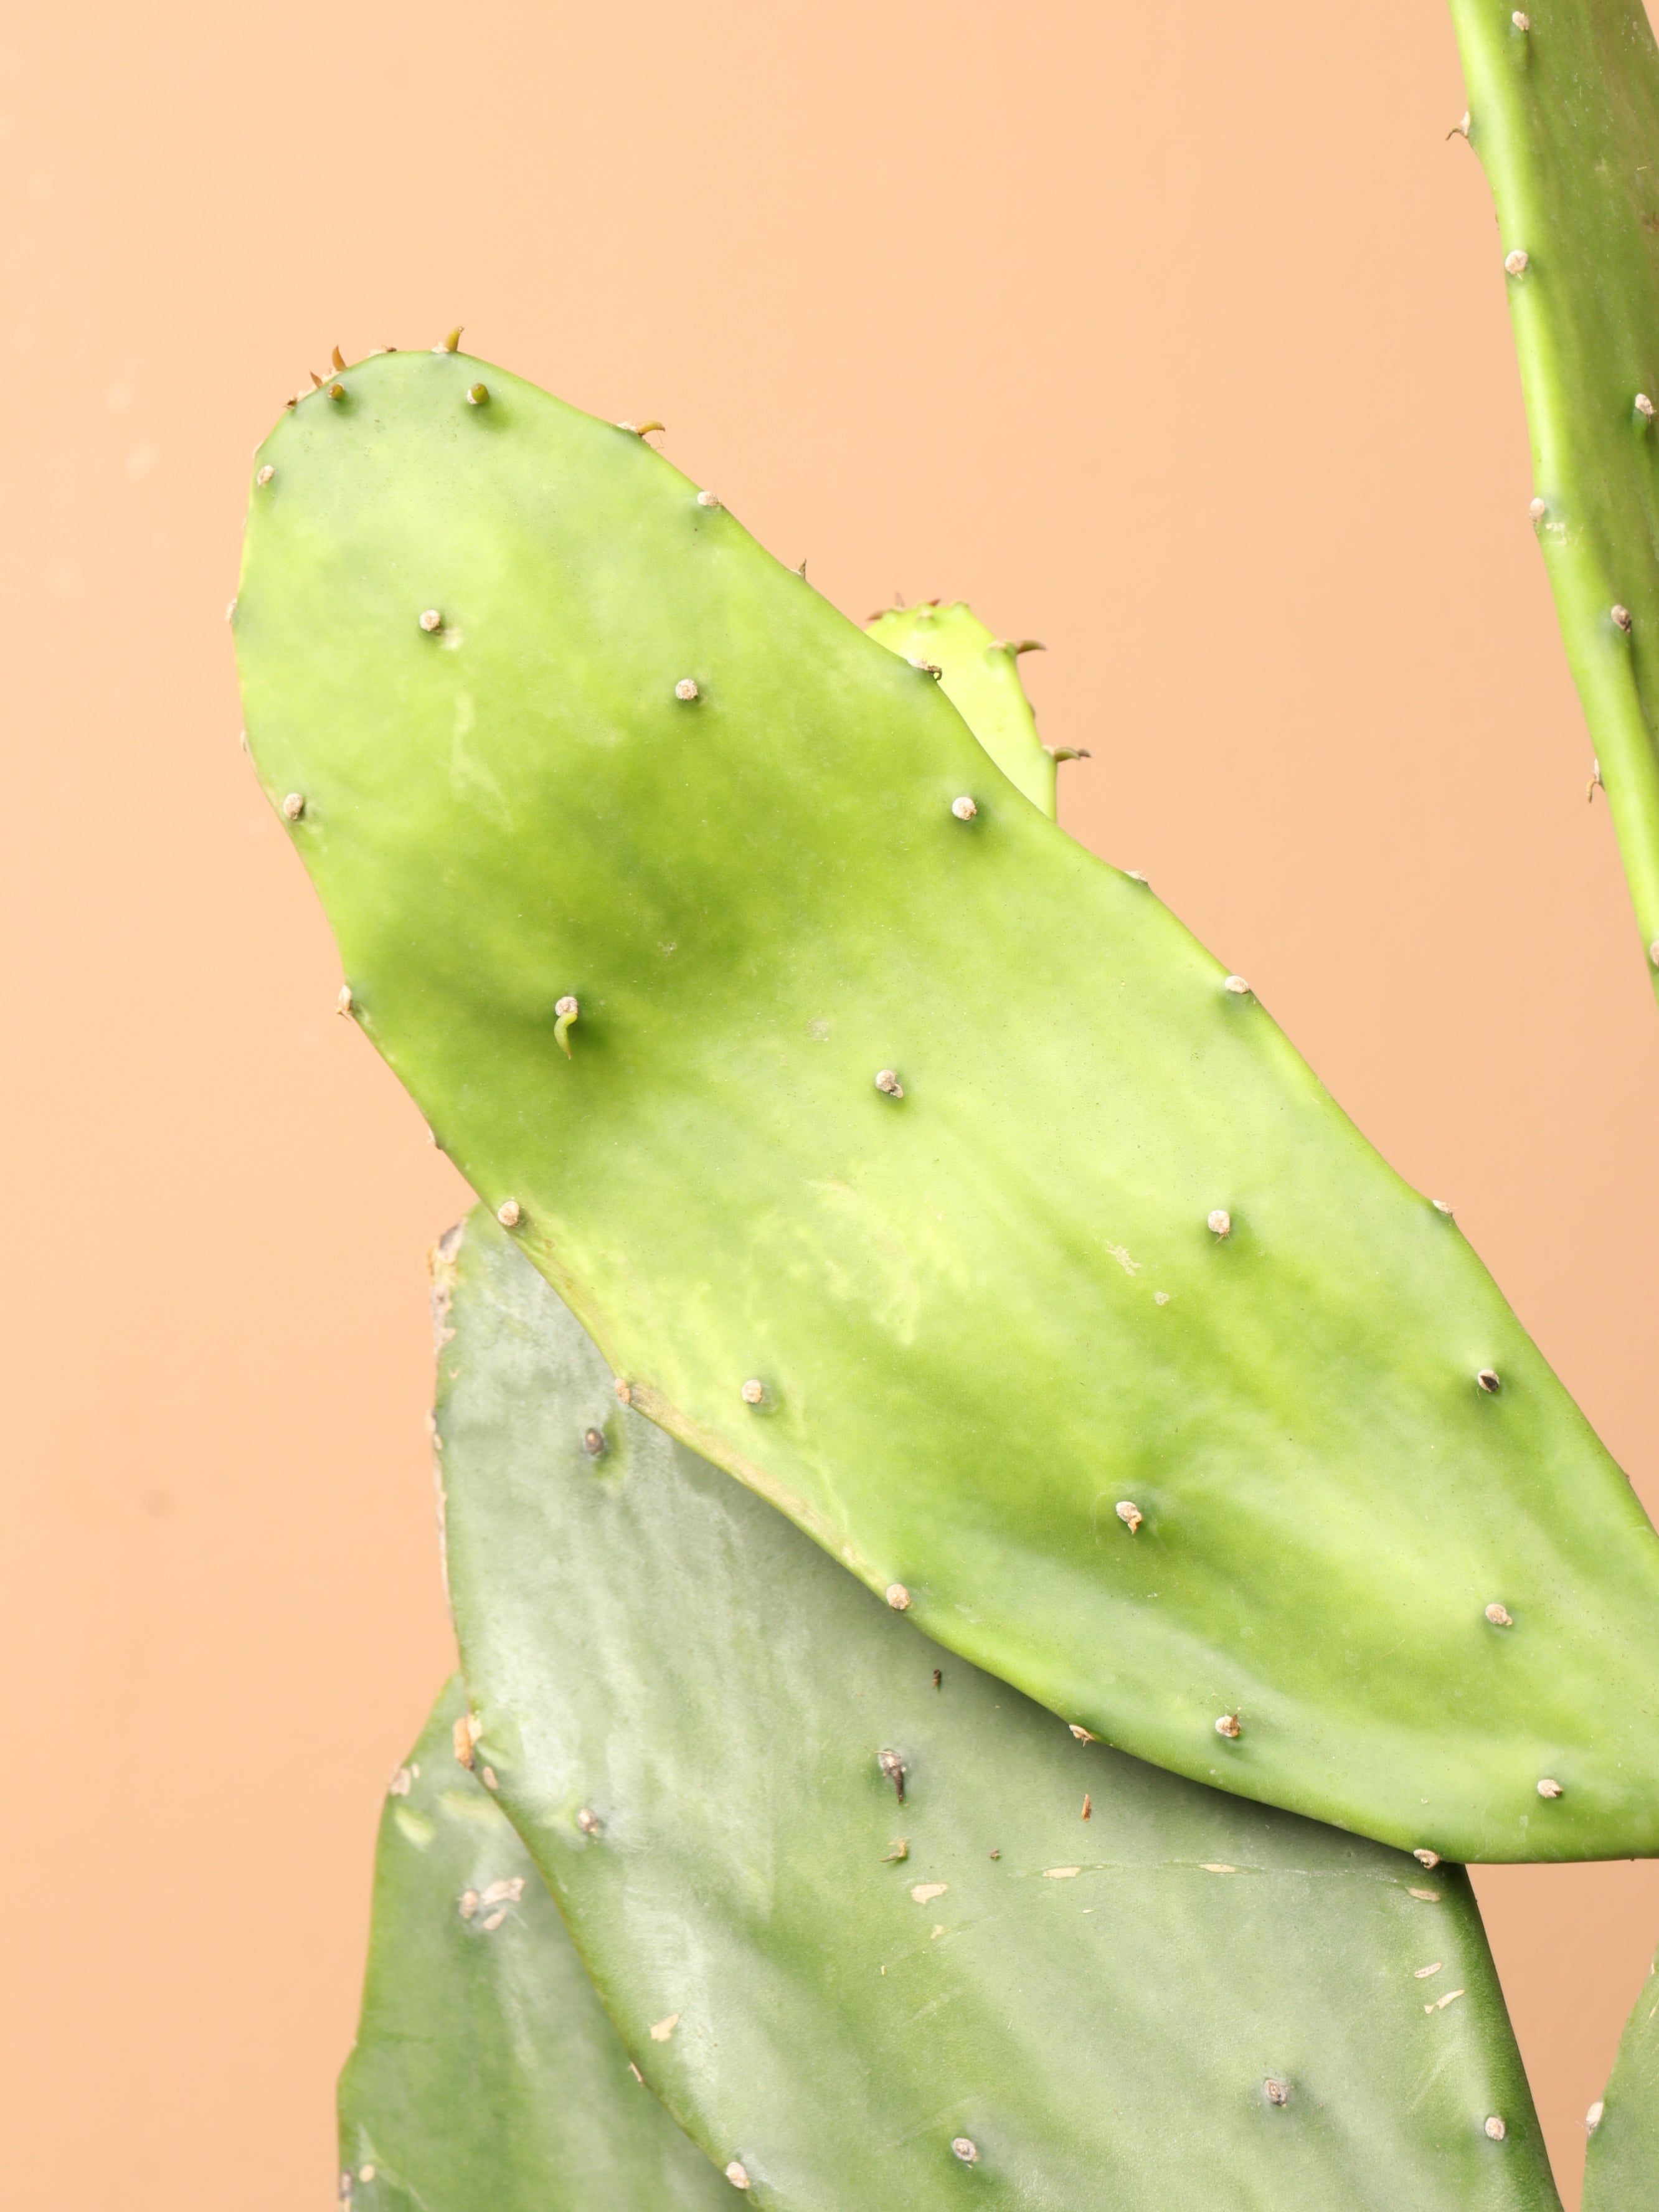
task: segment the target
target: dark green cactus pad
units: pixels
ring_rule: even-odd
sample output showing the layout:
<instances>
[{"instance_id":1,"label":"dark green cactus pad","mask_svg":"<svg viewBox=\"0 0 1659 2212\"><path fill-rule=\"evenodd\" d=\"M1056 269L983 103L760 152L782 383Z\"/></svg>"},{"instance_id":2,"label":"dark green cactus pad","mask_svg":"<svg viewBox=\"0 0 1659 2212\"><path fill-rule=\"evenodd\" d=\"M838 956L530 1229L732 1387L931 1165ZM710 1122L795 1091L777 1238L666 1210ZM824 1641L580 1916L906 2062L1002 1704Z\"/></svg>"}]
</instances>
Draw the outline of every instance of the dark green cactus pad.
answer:
<instances>
[{"instance_id":1,"label":"dark green cactus pad","mask_svg":"<svg viewBox=\"0 0 1659 2212\"><path fill-rule=\"evenodd\" d=\"M1499 218L1492 275L1507 286L1532 437L1535 490L1532 514L1553 585L1565 647L1600 761L1651 979L1659 988L1659 52L1640 0L1545 0L1516 10L1509 0L1451 0L1470 98L1468 137L1486 167Z\"/></svg>"},{"instance_id":2,"label":"dark green cactus pad","mask_svg":"<svg viewBox=\"0 0 1659 2212\"><path fill-rule=\"evenodd\" d=\"M936 681L862 634L641 441L477 362L441 353L370 359L286 416L259 455L236 624L251 749L337 930L352 1012L411 1090L454 1161L576 1311L650 1417L759 1491L941 1641L1121 1747L1200 1780L1457 1859L1553 1858L1659 1850L1659 1540L1452 1221L1395 1177L1333 1103L1240 978L1230 978L1150 892L1070 841L999 775Z\"/></svg>"},{"instance_id":3,"label":"dark green cactus pad","mask_svg":"<svg viewBox=\"0 0 1659 2212\"><path fill-rule=\"evenodd\" d=\"M1659 2203L1659 1963L1656 1960L1633 2008L1622 2037L1605 2096L1590 2112L1582 2212L1650 2212Z\"/></svg>"},{"instance_id":4,"label":"dark green cactus pad","mask_svg":"<svg viewBox=\"0 0 1659 2212\"><path fill-rule=\"evenodd\" d=\"M857 2206L1183 2212L1553 2207L1556 2203L1522 2069L1466 1875L1176 1778L1072 1735L1056 1717L924 1638L755 1497L622 1405L592 1344L488 1217L479 1215L435 1257L441 1338L437 1421L452 1592L483 1766L550 1881L631 2054L677 2118L761 2205L826 2212Z\"/></svg>"},{"instance_id":5,"label":"dark green cactus pad","mask_svg":"<svg viewBox=\"0 0 1659 2212\"><path fill-rule=\"evenodd\" d=\"M446 1686L410 1759L394 1778L380 1828L369 1961L358 2037L339 2084L341 2197L352 2212L714 2212L732 2203L730 2187L636 2078L534 1863L484 1786L453 1755L454 1729L467 1711L459 1677Z\"/></svg>"}]
</instances>

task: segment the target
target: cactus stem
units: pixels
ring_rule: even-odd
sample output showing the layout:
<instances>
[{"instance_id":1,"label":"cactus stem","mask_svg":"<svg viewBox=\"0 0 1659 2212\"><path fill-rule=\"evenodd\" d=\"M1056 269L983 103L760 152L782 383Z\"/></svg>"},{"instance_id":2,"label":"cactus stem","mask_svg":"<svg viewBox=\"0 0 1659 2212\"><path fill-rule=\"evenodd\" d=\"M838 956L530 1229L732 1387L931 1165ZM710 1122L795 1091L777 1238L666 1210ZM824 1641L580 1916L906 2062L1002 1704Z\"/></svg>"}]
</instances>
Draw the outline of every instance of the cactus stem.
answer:
<instances>
[{"instance_id":1,"label":"cactus stem","mask_svg":"<svg viewBox=\"0 0 1659 2212\"><path fill-rule=\"evenodd\" d=\"M746 2190L750 2185L750 2178L746 2169L739 2160L733 2159L725 2168L726 2178L735 2187L740 2190Z\"/></svg>"},{"instance_id":2,"label":"cactus stem","mask_svg":"<svg viewBox=\"0 0 1659 2212\"><path fill-rule=\"evenodd\" d=\"M757 1406L763 1402L764 1396L764 1384L757 1378L750 1378L742 1384L740 1395L744 1402L751 1406Z\"/></svg>"},{"instance_id":3,"label":"cactus stem","mask_svg":"<svg viewBox=\"0 0 1659 2212\"><path fill-rule=\"evenodd\" d=\"M1475 1378L1479 1388L1488 1395L1496 1395L1501 1389L1501 1379L1496 1370L1490 1368L1481 1368Z\"/></svg>"},{"instance_id":4,"label":"cactus stem","mask_svg":"<svg viewBox=\"0 0 1659 2212\"><path fill-rule=\"evenodd\" d=\"M274 477L275 471L273 465L266 464L258 471L255 483L261 487L267 485Z\"/></svg>"},{"instance_id":5,"label":"cactus stem","mask_svg":"<svg viewBox=\"0 0 1659 2212\"><path fill-rule=\"evenodd\" d=\"M607 1442L603 1431L596 1427L589 1427L584 1431L582 1440L584 1450L589 1457L596 1459L604 1456L608 1448Z\"/></svg>"},{"instance_id":6,"label":"cactus stem","mask_svg":"<svg viewBox=\"0 0 1659 2212\"><path fill-rule=\"evenodd\" d=\"M878 1753L878 1764L882 1775L895 1786L897 1801L901 1803L904 1802L905 1765L901 1755L895 1750L887 1747Z\"/></svg>"},{"instance_id":7,"label":"cactus stem","mask_svg":"<svg viewBox=\"0 0 1659 2212\"><path fill-rule=\"evenodd\" d=\"M353 994L349 984L343 984L337 996L336 1012L343 1017L348 1017L353 1012L354 1002Z\"/></svg>"},{"instance_id":8,"label":"cactus stem","mask_svg":"<svg viewBox=\"0 0 1659 2212\"><path fill-rule=\"evenodd\" d=\"M1126 1500L1118 1502L1115 1508L1115 1515L1124 1524L1130 1534L1134 1534L1143 1522L1144 1516L1138 1505L1132 1501Z\"/></svg>"},{"instance_id":9,"label":"cactus stem","mask_svg":"<svg viewBox=\"0 0 1659 2212\"><path fill-rule=\"evenodd\" d=\"M1563 1786L1559 1780L1549 1778L1540 1779L1536 1786L1537 1793L1540 1798L1552 1801L1561 1797L1564 1793Z\"/></svg>"},{"instance_id":10,"label":"cactus stem","mask_svg":"<svg viewBox=\"0 0 1659 2212\"><path fill-rule=\"evenodd\" d=\"M574 1058L568 1036L570 1027L580 1017L580 1003L574 995L565 994L556 1003L555 1038L568 1059Z\"/></svg>"},{"instance_id":11,"label":"cactus stem","mask_svg":"<svg viewBox=\"0 0 1659 2212\"><path fill-rule=\"evenodd\" d=\"M1236 1741L1242 1735L1242 1723L1237 1713L1226 1713L1217 1718L1214 1724L1215 1729L1218 1735L1230 1741Z\"/></svg>"},{"instance_id":12,"label":"cactus stem","mask_svg":"<svg viewBox=\"0 0 1659 2212\"><path fill-rule=\"evenodd\" d=\"M696 496L696 505L708 509L717 509L720 503L716 495L706 489L699 491Z\"/></svg>"},{"instance_id":13,"label":"cactus stem","mask_svg":"<svg viewBox=\"0 0 1659 2212\"><path fill-rule=\"evenodd\" d=\"M980 2155L977 2148L971 2139L963 2136L952 2139L951 2146L953 2154L964 2164L976 2163Z\"/></svg>"},{"instance_id":14,"label":"cactus stem","mask_svg":"<svg viewBox=\"0 0 1659 2212\"><path fill-rule=\"evenodd\" d=\"M1484 2124L1484 2132L1492 2141L1503 2141L1507 2133L1505 2123L1499 2115L1488 2116Z\"/></svg>"},{"instance_id":15,"label":"cactus stem","mask_svg":"<svg viewBox=\"0 0 1659 2212\"><path fill-rule=\"evenodd\" d=\"M887 1587L884 1594L885 1601L891 1609L900 1612L907 1611L912 1604L911 1594L904 1584L896 1582Z\"/></svg>"},{"instance_id":16,"label":"cactus stem","mask_svg":"<svg viewBox=\"0 0 1659 2212\"><path fill-rule=\"evenodd\" d=\"M966 822L975 817L978 811L975 801L969 795L963 794L952 800L951 811L953 816L959 820Z\"/></svg>"},{"instance_id":17,"label":"cactus stem","mask_svg":"<svg viewBox=\"0 0 1659 2212\"><path fill-rule=\"evenodd\" d=\"M496 1218L504 1228L512 1229L519 1225L522 1218L522 1212L517 1199L508 1198L498 1207Z\"/></svg>"},{"instance_id":18,"label":"cactus stem","mask_svg":"<svg viewBox=\"0 0 1659 2212\"><path fill-rule=\"evenodd\" d=\"M883 1069L878 1073L874 1079L876 1088L885 1095L896 1099L902 1099L905 1094L902 1085L896 1073L890 1069Z\"/></svg>"},{"instance_id":19,"label":"cactus stem","mask_svg":"<svg viewBox=\"0 0 1659 2212\"><path fill-rule=\"evenodd\" d=\"M1505 270L1511 277L1518 277L1525 273L1529 264L1529 255L1525 250L1517 248L1513 250L1504 257L1504 265Z\"/></svg>"},{"instance_id":20,"label":"cactus stem","mask_svg":"<svg viewBox=\"0 0 1659 2212\"><path fill-rule=\"evenodd\" d=\"M598 1837L601 1832L602 1825L598 1816L590 1808L583 1807L578 1813L576 1819L578 1827L586 1834L591 1837Z\"/></svg>"},{"instance_id":21,"label":"cactus stem","mask_svg":"<svg viewBox=\"0 0 1659 2212\"><path fill-rule=\"evenodd\" d=\"M1290 2098L1290 2087L1287 2082L1277 2077L1268 2077L1264 2082L1264 2093L1269 2103L1281 2108L1288 2104Z\"/></svg>"},{"instance_id":22,"label":"cactus stem","mask_svg":"<svg viewBox=\"0 0 1659 2212\"><path fill-rule=\"evenodd\" d=\"M1238 996L1249 995L1251 988L1246 979L1238 975L1230 975L1224 980L1224 988L1230 994Z\"/></svg>"},{"instance_id":23,"label":"cactus stem","mask_svg":"<svg viewBox=\"0 0 1659 2212\"><path fill-rule=\"evenodd\" d=\"M434 634L442 627L442 616L438 609L428 609L422 612L419 617L419 627L424 633Z\"/></svg>"},{"instance_id":24,"label":"cactus stem","mask_svg":"<svg viewBox=\"0 0 1659 2212\"><path fill-rule=\"evenodd\" d=\"M306 802L303 795L298 793L289 793L282 801L282 811L288 820L294 822L299 820L305 811Z\"/></svg>"},{"instance_id":25,"label":"cactus stem","mask_svg":"<svg viewBox=\"0 0 1659 2212\"><path fill-rule=\"evenodd\" d=\"M1224 1208L1215 1208L1206 1217L1206 1226L1218 1240L1224 1240L1231 1235L1232 1225L1230 1212Z\"/></svg>"},{"instance_id":26,"label":"cactus stem","mask_svg":"<svg viewBox=\"0 0 1659 2212\"><path fill-rule=\"evenodd\" d=\"M1494 1601L1485 1607L1485 1619L1494 1626L1507 1628L1513 1626L1513 1617L1501 1602Z\"/></svg>"},{"instance_id":27,"label":"cactus stem","mask_svg":"<svg viewBox=\"0 0 1659 2212\"><path fill-rule=\"evenodd\" d=\"M674 688L675 698L684 702L695 702L699 696L699 688L694 678L685 678L677 682Z\"/></svg>"}]
</instances>

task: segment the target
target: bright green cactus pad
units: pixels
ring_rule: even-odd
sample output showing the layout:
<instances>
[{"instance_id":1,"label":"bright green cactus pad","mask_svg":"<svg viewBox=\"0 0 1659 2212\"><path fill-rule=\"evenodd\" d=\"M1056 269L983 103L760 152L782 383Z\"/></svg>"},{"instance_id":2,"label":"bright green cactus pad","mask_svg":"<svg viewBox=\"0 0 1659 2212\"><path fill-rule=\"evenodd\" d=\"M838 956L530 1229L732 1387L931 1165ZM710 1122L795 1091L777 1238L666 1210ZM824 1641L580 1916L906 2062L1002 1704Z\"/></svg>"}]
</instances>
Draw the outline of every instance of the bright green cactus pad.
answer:
<instances>
[{"instance_id":1,"label":"bright green cactus pad","mask_svg":"<svg viewBox=\"0 0 1659 2212\"><path fill-rule=\"evenodd\" d=\"M533 1863L483 1785L453 1756L453 1729L467 1711L458 1677L447 1686L386 1802L377 1853L371 1946L359 2035L340 2082L341 2200L356 2212L724 2212L732 2190L635 2077Z\"/></svg>"},{"instance_id":2,"label":"bright green cactus pad","mask_svg":"<svg viewBox=\"0 0 1659 2212\"><path fill-rule=\"evenodd\" d=\"M1650 2212L1659 2203L1659 1970L1657 1960L1631 2013L1601 2108L1591 2110L1582 2212Z\"/></svg>"},{"instance_id":3,"label":"bright green cactus pad","mask_svg":"<svg viewBox=\"0 0 1659 2212\"><path fill-rule=\"evenodd\" d=\"M1556 2203L1522 2069L1466 1875L1179 1779L1073 1735L1057 1718L924 1638L760 1501L616 1401L611 1374L585 1334L486 1215L439 1249L439 1433L453 1597L483 1765L554 1888L629 2051L672 2112L760 2205L837 2212L864 2206L1182 2212L1553 2207Z\"/></svg>"},{"instance_id":4,"label":"bright green cactus pad","mask_svg":"<svg viewBox=\"0 0 1659 2212\"><path fill-rule=\"evenodd\" d=\"M864 635L641 441L475 361L441 353L370 359L286 416L258 456L236 627L251 749L337 928L353 1012L418 1099L445 1148L587 1326L643 1412L768 1497L939 1640L1122 1747L1199 1779L1453 1858L1553 1858L1659 1850L1659 1540L1450 1219L1394 1176L1340 1112L1259 1004L1135 881L1091 857L997 776L937 682Z\"/></svg>"},{"instance_id":5,"label":"bright green cactus pad","mask_svg":"<svg viewBox=\"0 0 1659 2212\"><path fill-rule=\"evenodd\" d=\"M1018 672L1018 653L1036 642L998 640L963 602L944 606L929 603L884 611L866 625L867 633L914 665L937 672L940 687L1001 771L1052 820L1056 815L1056 756L1042 744Z\"/></svg>"},{"instance_id":6,"label":"bright green cactus pad","mask_svg":"<svg viewBox=\"0 0 1659 2212\"><path fill-rule=\"evenodd\" d=\"M1517 11L1505 0L1451 0L1470 99L1468 136L1492 186L1500 230L1492 260L1508 289L1534 453L1534 520L1553 588L1566 650L1601 763L1652 980L1659 987L1659 53L1640 0L1547 0Z\"/></svg>"}]
</instances>

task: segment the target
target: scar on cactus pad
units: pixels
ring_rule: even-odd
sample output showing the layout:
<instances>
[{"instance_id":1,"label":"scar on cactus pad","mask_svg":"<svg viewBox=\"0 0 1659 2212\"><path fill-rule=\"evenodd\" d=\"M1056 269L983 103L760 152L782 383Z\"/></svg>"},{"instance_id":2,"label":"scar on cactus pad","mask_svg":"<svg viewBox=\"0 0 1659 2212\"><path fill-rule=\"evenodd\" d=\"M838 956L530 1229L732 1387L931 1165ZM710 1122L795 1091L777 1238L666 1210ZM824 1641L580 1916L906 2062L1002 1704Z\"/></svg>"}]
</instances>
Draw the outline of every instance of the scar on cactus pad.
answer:
<instances>
[{"instance_id":1,"label":"scar on cactus pad","mask_svg":"<svg viewBox=\"0 0 1659 2212\"><path fill-rule=\"evenodd\" d=\"M1450 1221L1393 1175L1340 1113L1255 999L1146 890L1066 838L996 769L935 678L866 636L640 438L460 355L399 355L362 362L281 421L258 459L235 627L251 750L268 793L305 799L289 829L334 922L355 1018L410 1087L453 1160L592 1334L639 1408L781 1507L878 1593L899 1585L929 1633L1093 1733L1193 1778L1454 1859L1569 1858L1659 1849L1650 1710L1659 1673L1659 1547L1634 1498Z\"/></svg>"}]
</instances>

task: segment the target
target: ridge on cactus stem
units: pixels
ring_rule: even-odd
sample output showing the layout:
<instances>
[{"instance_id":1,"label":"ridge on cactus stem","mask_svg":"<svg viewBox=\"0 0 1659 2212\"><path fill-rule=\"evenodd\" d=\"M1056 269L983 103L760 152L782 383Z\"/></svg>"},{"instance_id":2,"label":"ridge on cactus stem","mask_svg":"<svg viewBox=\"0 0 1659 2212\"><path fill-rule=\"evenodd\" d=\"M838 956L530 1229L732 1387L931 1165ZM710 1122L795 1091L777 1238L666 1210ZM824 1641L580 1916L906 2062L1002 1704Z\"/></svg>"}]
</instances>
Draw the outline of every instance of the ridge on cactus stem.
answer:
<instances>
[{"instance_id":1,"label":"ridge on cactus stem","mask_svg":"<svg viewBox=\"0 0 1659 2212\"><path fill-rule=\"evenodd\" d=\"M308 396L265 442L278 495L252 490L235 630L251 754L271 800L305 795L285 827L331 916L362 1022L480 1197L520 1209L515 1237L596 1338L633 1405L776 1504L877 1594L898 1585L927 1632L1092 1733L1193 1779L1454 1859L1567 1858L1659 1851L1651 1714L1659 1687L1659 1538L1454 1223L1390 1172L1295 1053L1251 985L1200 947L1154 896L1065 836L999 769L938 681L858 629L649 445L470 357L418 352L355 364L348 409ZM1545 290L1553 261L1537 236L1527 295ZM1481 1610L1500 1595L1516 1625L1496 1633ZM1130 1542L1114 1502L1143 1515Z\"/></svg>"},{"instance_id":2,"label":"ridge on cactus stem","mask_svg":"<svg viewBox=\"0 0 1659 2212\"><path fill-rule=\"evenodd\" d=\"M635 2077L534 1863L483 1784L454 1759L452 1739L466 1711L459 1676L445 1686L416 1746L392 1778L380 1822L368 1967L356 2043L338 2086L341 2205L356 2212L731 2212L731 2187Z\"/></svg>"},{"instance_id":3,"label":"ridge on cactus stem","mask_svg":"<svg viewBox=\"0 0 1659 2212\"><path fill-rule=\"evenodd\" d=\"M452 1593L464 1670L501 1804L544 1872L634 2064L718 2167L734 2160L775 2212L957 2211L965 2163L996 2205L1201 2212L1249 2203L1280 2212L1558 2212L1539 2130L1466 1874L1174 1778L1072 1733L1054 1716L935 1645L760 1499L615 1399L605 1363L554 1293L480 1208L434 1255L444 1338L437 1409ZM596 1468L582 1437L605 1419L611 1449ZM1507 2125L1501 2161L1481 2132L1492 2113Z\"/></svg>"},{"instance_id":4,"label":"ridge on cactus stem","mask_svg":"<svg viewBox=\"0 0 1659 2212\"><path fill-rule=\"evenodd\" d=\"M1590 2106L1585 2118L1588 2137L1582 2212L1638 2212L1659 2203L1659 1961L1656 1958L1638 1995L1618 2046L1614 2064L1603 2095Z\"/></svg>"},{"instance_id":5,"label":"ridge on cactus stem","mask_svg":"<svg viewBox=\"0 0 1659 2212\"><path fill-rule=\"evenodd\" d=\"M1659 138L1659 51L1640 0L1560 0L1535 38L1518 39L1500 0L1451 0L1470 101L1466 135L1486 169L1503 235L1523 234L1533 251L1510 254L1509 304L1530 428L1537 491L1530 510L1555 597L1563 639L1587 721L1611 810L1651 983L1659 991L1659 458L1648 386L1659 363L1659 200L1653 158Z\"/></svg>"}]
</instances>

